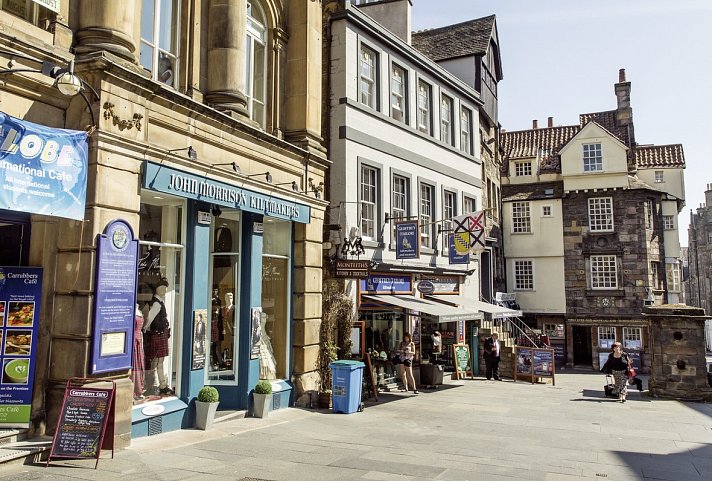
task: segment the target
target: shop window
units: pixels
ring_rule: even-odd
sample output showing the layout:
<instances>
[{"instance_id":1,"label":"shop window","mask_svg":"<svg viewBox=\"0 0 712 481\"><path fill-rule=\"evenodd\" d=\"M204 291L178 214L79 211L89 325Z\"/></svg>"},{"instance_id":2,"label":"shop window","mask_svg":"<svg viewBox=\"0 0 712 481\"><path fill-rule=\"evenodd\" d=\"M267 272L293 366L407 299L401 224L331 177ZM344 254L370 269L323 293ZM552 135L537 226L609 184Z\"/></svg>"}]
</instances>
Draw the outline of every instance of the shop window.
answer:
<instances>
[{"instance_id":1,"label":"shop window","mask_svg":"<svg viewBox=\"0 0 712 481\"><path fill-rule=\"evenodd\" d=\"M624 349L629 349L638 350L642 349L642 328L638 327L623 327L623 345Z\"/></svg>"},{"instance_id":2,"label":"shop window","mask_svg":"<svg viewBox=\"0 0 712 481\"><path fill-rule=\"evenodd\" d=\"M264 16L260 8L252 2L248 0L247 7L246 65L245 92L247 103L247 108L251 119L261 126L265 125L266 72L267 58L265 45L266 41L266 30Z\"/></svg>"},{"instance_id":3,"label":"shop window","mask_svg":"<svg viewBox=\"0 0 712 481\"><path fill-rule=\"evenodd\" d=\"M56 19L56 13L32 0L0 0L0 10L21 18L44 30L48 30L51 24Z\"/></svg>"},{"instance_id":4,"label":"shop window","mask_svg":"<svg viewBox=\"0 0 712 481\"><path fill-rule=\"evenodd\" d=\"M141 25L140 64L151 73L153 79L166 85L176 88L177 84L179 38L180 26L179 0L142 0Z\"/></svg>"},{"instance_id":5,"label":"shop window","mask_svg":"<svg viewBox=\"0 0 712 481\"><path fill-rule=\"evenodd\" d=\"M291 222L265 217L264 226L262 266L263 273L262 280L262 331L260 337L260 379L289 379L289 374L291 291L291 274L292 226Z\"/></svg>"},{"instance_id":6,"label":"shop window","mask_svg":"<svg viewBox=\"0 0 712 481\"><path fill-rule=\"evenodd\" d=\"M614 342L616 342L616 332L615 327L598 327L598 343L600 348L607 349L611 349Z\"/></svg>"},{"instance_id":7,"label":"shop window","mask_svg":"<svg viewBox=\"0 0 712 481\"><path fill-rule=\"evenodd\" d=\"M391 361L396 353L406 331L405 317L401 312L393 311L386 312L382 311L360 311L359 316L360 321L365 321L365 339L366 351L370 354L375 352L379 355L372 355L372 361L376 383L382 387L397 382L397 375L396 368Z\"/></svg>"},{"instance_id":8,"label":"shop window","mask_svg":"<svg viewBox=\"0 0 712 481\"><path fill-rule=\"evenodd\" d=\"M139 232L140 254L138 265L138 282L137 303L143 317L143 337L136 337L134 350L143 349L145 356L134 356L134 398L137 403L172 395L179 390L181 348L182 344L184 275L183 270L184 249L183 242L183 200L170 198L162 194L158 196L146 191L141 197Z\"/></svg>"},{"instance_id":9,"label":"shop window","mask_svg":"<svg viewBox=\"0 0 712 481\"><path fill-rule=\"evenodd\" d=\"M544 334L548 336L552 339L557 338L564 338L565 336L564 324L552 323L544 323L543 330Z\"/></svg>"},{"instance_id":10,"label":"shop window","mask_svg":"<svg viewBox=\"0 0 712 481\"><path fill-rule=\"evenodd\" d=\"M236 312L238 308L239 293L240 229L240 212L224 210L220 216L212 216L211 279L209 327L207 330L209 351L206 356L208 367L208 379L214 384L220 381L234 383L236 379L238 352L238 329Z\"/></svg>"}]
</instances>

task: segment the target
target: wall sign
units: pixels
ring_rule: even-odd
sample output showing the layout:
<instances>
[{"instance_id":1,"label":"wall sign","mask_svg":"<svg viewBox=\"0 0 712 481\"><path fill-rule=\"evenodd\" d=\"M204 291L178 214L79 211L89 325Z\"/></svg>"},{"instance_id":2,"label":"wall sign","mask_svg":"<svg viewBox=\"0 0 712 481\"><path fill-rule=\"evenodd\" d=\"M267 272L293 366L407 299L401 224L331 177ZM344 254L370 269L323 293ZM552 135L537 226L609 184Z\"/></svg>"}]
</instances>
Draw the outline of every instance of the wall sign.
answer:
<instances>
[{"instance_id":1,"label":"wall sign","mask_svg":"<svg viewBox=\"0 0 712 481\"><path fill-rule=\"evenodd\" d=\"M193 326L192 359L191 370L198 370L204 368L206 359L206 322L208 318L207 309L195 309L193 317Z\"/></svg>"},{"instance_id":2,"label":"wall sign","mask_svg":"<svg viewBox=\"0 0 712 481\"><path fill-rule=\"evenodd\" d=\"M416 220L402 221L395 222L396 248L396 259L417 259L420 255L420 239L419 222Z\"/></svg>"},{"instance_id":3,"label":"wall sign","mask_svg":"<svg viewBox=\"0 0 712 481\"><path fill-rule=\"evenodd\" d=\"M42 269L27 267L0 267L0 356L2 372L0 374L0 427L29 427L36 355L40 320L40 304L42 288Z\"/></svg>"},{"instance_id":4,"label":"wall sign","mask_svg":"<svg viewBox=\"0 0 712 481\"><path fill-rule=\"evenodd\" d=\"M103 233L97 237L97 252L96 287L94 313L94 327L92 335L92 353L91 370L92 374L131 368L136 296L138 257L138 241L134 236L131 226L125 220L114 220L108 224Z\"/></svg>"},{"instance_id":5,"label":"wall sign","mask_svg":"<svg viewBox=\"0 0 712 481\"><path fill-rule=\"evenodd\" d=\"M88 163L87 132L52 128L18 119L0 112L0 173L3 181L0 187L0 208L9 210L69 218L80 220L84 218Z\"/></svg>"},{"instance_id":6,"label":"wall sign","mask_svg":"<svg viewBox=\"0 0 712 481\"><path fill-rule=\"evenodd\" d=\"M374 294L412 294L413 290L412 283L412 276L409 274L385 274L371 273L367 279L360 279L359 284L361 293Z\"/></svg>"},{"instance_id":7,"label":"wall sign","mask_svg":"<svg viewBox=\"0 0 712 481\"><path fill-rule=\"evenodd\" d=\"M459 276L437 275L424 274L420 276L421 282L427 281L433 284L434 289L433 294L458 294L460 290Z\"/></svg>"},{"instance_id":8,"label":"wall sign","mask_svg":"<svg viewBox=\"0 0 712 481\"><path fill-rule=\"evenodd\" d=\"M200 211L198 211L197 216L198 214L197 223L201 225L210 225L212 220L212 216L210 212Z\"/></svg>"},{"instance_id":9,"label":"wall sign","mask_svg":"<svg viewBox=\"0 0 712 481\"><path fill-rule=\"evenodd\" d=\"M60 13L60 0L32 0L36 3L47 8L48 9L56 13Z\"/></svg>"},{"instance_id":10,"label":"wall sign","mask_svg":"<svg viewBox=\"0 0 712 481\"><path fill-rule=\"evenodd\" d=\"M370 261L366 260L351 260L337 259L335 262L334 276L338 278L368 279L370 268Z\"/></svg>"},{"instance_id":11,"label":"wall sign","mask_svg":"<svg viewBox=\"0 0 712 481\"><path fill-rule=\"evenodd\" d=\"M434 283L429 280L422 280L418 282L417 286L417 290L421 293L426 295L435 293L436 288Z\"/></svg>"}]
</instances>

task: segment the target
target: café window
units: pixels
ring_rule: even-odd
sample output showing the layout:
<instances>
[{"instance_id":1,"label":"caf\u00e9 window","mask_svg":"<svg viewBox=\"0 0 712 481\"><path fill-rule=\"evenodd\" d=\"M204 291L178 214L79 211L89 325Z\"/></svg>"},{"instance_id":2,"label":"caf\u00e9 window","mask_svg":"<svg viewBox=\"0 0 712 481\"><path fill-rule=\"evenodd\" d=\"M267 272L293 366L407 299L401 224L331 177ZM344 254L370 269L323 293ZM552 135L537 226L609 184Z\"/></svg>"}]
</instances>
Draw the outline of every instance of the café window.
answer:
<instances>
[{"instance_id":1,"label":"caf\u00e9 window","mask_svg":"<svg viewBox=\"0 0 712 481\"><path fill-rule=\"evenodd\" d=\"M629 349L638 350L642 349L642 328L638 327L623 327L623 349Z\"/></svg>"},{"instance_id":2,"label":"caf\u00e9 window","mask_svg":"<svg viewBox=\"0 0 712 481\"><path fill-rule=\"evenodd\" d=\"M141 25L140 64L151 73L152 79L172 87L177 87L178 57L178 51L180 27L180 13L178 0L142 0Z\"/></svg>"},{"instance_id":3,"label":"caf\u00e9 window","mask_svg":"<svg viewBox=\"0 0 712 481\"><path fill-rule=\"evenodd\" d=\"M33 0L0 0L0 9L3 11L23 19L44 30L48 30L52 23L56 18L56 13L44 6L40 5Z\"/></svg>"},{"instance_id":4,"label":"caf\u00e9 window","mask_svg":"<svg viewBox=\"0 0 712 481\"><path fill-rule=\"evenodd\" d=\"M132 368L132 379L134 383L134 404L173 395L180 390L180 370L182 350L184 274L184 228L184 200L144 190L141 196L139 231L139 248L137 302L137 317L143 317L140 333L137 321L134 343L134 352L144 352L146 356L135 356Z\"/></svg>"},{"instance_id":5,"label":"caf\u00e9 window","mask_svg":"<svg viewBox=\"0 0 712 481\"><path fill-rule=\"evenodd\" d=\"M608 349L612 348L613 343L616 342L616 333L615 327L598 327L598 339L599 347L602 348Z\"/></svg>"},{"instance_id":6,"label":"caf\u00e9 window","mask_svg":"<svg viewBox=\"0 0 712 481\"><path fill-rule=\"evenodd\" d=\"M262 308L259 339L260 347L259 353L260 379L289 379L291 298L291 282L292 222L266 217L264 223L262 269Z\"/></svg>"},{"instance_id":7,"label":"caf\u00e9 window","mask_svg":"<svg viewBox=\"0 0 712 481\"><path fill-rule=\"evenodd\" d=\"M206 354L208 377L211 384L218 384L222 381L231 384L236 383L238 338L237 309L239 297L240 233L240 211L225 209L212 217L211 278L209 325L207 330L208 350Z\"/></svg>"}]
</instances>

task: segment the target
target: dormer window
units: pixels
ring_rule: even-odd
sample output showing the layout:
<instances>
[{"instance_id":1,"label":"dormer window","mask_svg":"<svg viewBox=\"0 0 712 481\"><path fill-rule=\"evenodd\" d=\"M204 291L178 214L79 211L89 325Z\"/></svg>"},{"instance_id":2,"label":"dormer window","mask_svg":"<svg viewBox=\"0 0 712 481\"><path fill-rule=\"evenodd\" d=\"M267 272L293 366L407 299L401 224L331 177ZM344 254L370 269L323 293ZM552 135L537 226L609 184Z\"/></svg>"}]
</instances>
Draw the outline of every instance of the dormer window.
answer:
<instances>
[{"instance_id":1,"label":"dormer window","mask_svg":"<svg viewBox=\"0 0 712 481\"><path fill-rule=\"evenodd\" d=\"M515 162L515 176L519 177L520 176L532 176L532 167L531 162L527 161L525 162Z\"/></svg>"},{"instance_id":2,"label":"dormer window","mask_svg":"<svg viewBox=\"0 0 712 481\"><path fill-rule=\"evenodd\" d=\"M602 147L600 143L594 143L592 144L583 144L583 168L584 172L598 172L603 170L602 151Z\"/></svg>"}]
</instances>

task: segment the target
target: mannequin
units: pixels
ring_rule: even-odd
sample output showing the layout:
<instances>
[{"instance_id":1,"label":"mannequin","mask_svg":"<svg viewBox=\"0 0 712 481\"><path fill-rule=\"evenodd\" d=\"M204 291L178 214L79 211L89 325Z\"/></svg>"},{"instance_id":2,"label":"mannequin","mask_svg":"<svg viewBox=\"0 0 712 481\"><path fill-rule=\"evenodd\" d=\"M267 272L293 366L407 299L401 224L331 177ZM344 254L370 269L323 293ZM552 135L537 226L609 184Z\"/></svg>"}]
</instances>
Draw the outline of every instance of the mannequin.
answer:
<instances>
[{"instance_id":1,"label":"mannequin","mask_svg":"<svg viewBox=\"0 0 712 481\"><path fill-rule=\"evenodd\" d=\"M216 371L219 367L222 359L221 352L221 341L224 337L223 331L222 304L219 295L219 291L217 288L213 288L212 300L211 303L212 307L211 312L211 323L210 354L212 369Z\"/></svg>"},{"instance_id":2,"label":"mannequin","mask_svg":"<svg viewBox=\"0 0 712 481\"><path fill-rule=\"evenodd\" d=\"M137 401L144 399L143 393L145 388L145 357L143 339L142 329L145 321L144 316L137 303L136 305L135 316L132 362L132 368L131 377L134 384L134 400Z\"/></svg>"},{"instance_id":3,"label":"mannequin","mask_svg":"<svg viewBox=\"0 0 712 481\"><path fill-rule=\"evenodd\" d=\"M261 327L259 340L260 346L260 379L271 380L276 379L276 363L273 350L270 336L267 334L265 322L261 322Z\"/></svg>"},{"instance_id":4,"label":"mannequin","mask_svg":"<svg viewBox=\"0 0 712 481\"><path fill-rule=\"evenodd\" d=\"M225 304L222 306L223 339L221 343L222 358L223 362L233 359L233 355L234 325L234 321L235 307L233 303L234 301L234 296L232 292L227 292L224 297Z\"/></svg>"},{"instance_id":5,"label":"mannequin","mask_svg":"<svg viewBox=\"0 0 712 481\"><path fill-rule=\"evenodd\" d=\"M149 371L152 375L151 390L155 390L156 376L158 381L158 395L173 395L174 391L169 387L167 382L164 363L165 359L170 353L170 325L165 305L165 295L168 284L167 279L161 279L155 288L153 297L151 301L148 316L144 323L143 328L146 339L145 347L147 360L149 364Z\"/></svg>"}]
</instances>

